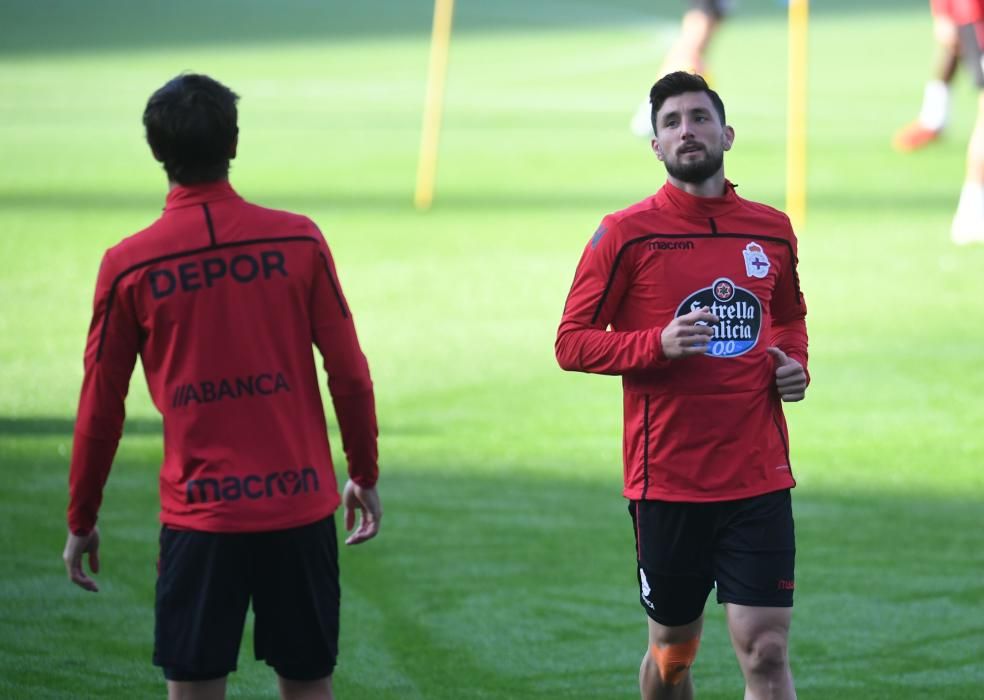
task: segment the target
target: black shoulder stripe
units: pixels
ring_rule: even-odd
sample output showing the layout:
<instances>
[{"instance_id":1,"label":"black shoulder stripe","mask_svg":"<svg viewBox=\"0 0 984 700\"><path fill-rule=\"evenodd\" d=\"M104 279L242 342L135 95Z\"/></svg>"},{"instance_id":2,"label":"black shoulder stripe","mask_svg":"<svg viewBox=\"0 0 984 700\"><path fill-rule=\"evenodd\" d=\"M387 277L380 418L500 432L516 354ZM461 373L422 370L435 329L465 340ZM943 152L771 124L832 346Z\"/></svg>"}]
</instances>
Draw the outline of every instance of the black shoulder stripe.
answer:
<instances>
[{"instance_id":1,"label":"black shoulder stripe","mask_svg":"<svg viewBox=\"0 0 984 700\"><path fill-rule=\"evenodd\" d=\"M343 318L348 318L349 314L341 294L338 283L331 272L330 266L326 257L320 250L319 253L330 283L339 305ZM320 234L322 233L313 220L311 223Z\"/></svg>"},{"instance_id":2,"label":"black shoulder stripe","mask_svg":"<svg viewBox=\"0 0 984 700\"><path fill-rule=\"evenodd\" d=\"M306 236L290 236L288 237L279 237L260 238L201 247L157 257L138 263L127 268L116 276L111 285L104 314L96 356L96 361L100 360L107 332L109 319L119 282L128 275L138 270L158 263L195 255L214 250L269 243L305 242L319 244L318 238Z\"/></svg>"},{"instance_id":3,"label":"black shoulder stripe","mask_svg":"<svg viewBox=\"0 0 984 700\"><path fill-rule=\"evenodd\" d=\"M339 290L339 286L331 272L331 270L327 259L323 252L319 251L319 256L320 256L333 291L340 307L343 318L348 318L349 314L341 294Z\"/></svg>"},{"instance_id":4,"label":"black shoulder stripe","mask_svg":"<svg viewBox=\"0 0 984 700\"><path fill-rule=\"evenodd\" d=\"M789 250L793 266L797 303L802 305L802 295L800 289L797 268L798 260L794 253L791 242L785 238L779 237L758 235L747 233L718 233L715 226L713 234L690 233L686 234L649 234L625 242L616 254L607 282L592 318L592 323L596 323L613 282L615 275L624 253L631 246L654 239L666 239L711 238L717 239L726 238L755 238L785 245Z\"/></svg>"},{"instance_id":5,"label":"black shoulder stripe","mask_svg":"<svg viewBox=\"0 0 984 700\"><path fill-rule=\"evenodd\" d=\"M216 236L208 204L203 202L202 205L208 230L211 246L216 246Z\"/></svg>"},{"instance_id":6,"label":"black shoulder stripe","mask_svg":"<svg viewBox=\"0 0 984 700\"><path fill-rule=\"evenodd\" d=\"M643 242L652 238L659 237L656 235L650 235L641 237L628 241L621 246L615 256L609 276L595 311L591 320L592 324L596 323L606 300L614 280L614 278L623 256L630 246Z\"/></svg>"}]
</instances>

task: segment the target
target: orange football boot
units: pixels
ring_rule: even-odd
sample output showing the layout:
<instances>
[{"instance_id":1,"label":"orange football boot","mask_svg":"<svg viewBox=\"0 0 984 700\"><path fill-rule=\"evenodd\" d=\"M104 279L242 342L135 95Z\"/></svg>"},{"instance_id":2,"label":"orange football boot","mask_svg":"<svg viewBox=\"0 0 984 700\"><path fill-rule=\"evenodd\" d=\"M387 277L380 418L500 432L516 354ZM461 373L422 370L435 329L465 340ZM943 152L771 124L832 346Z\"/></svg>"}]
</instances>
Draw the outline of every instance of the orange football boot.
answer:
<instances>
[{"instance_id":1,"label":"orange football boot","mask_svg":"<svg viewBox=\"0 0 984 700\"><path fill-rule=\"evenodd\" d=\"M928 145L939 138L942 133L942 129L935 130L928 128L917 121L909 124L899 130L894 136L892 142L893 148L901 152L910 152L918 150Z\"/></svg>"}]
</instances>

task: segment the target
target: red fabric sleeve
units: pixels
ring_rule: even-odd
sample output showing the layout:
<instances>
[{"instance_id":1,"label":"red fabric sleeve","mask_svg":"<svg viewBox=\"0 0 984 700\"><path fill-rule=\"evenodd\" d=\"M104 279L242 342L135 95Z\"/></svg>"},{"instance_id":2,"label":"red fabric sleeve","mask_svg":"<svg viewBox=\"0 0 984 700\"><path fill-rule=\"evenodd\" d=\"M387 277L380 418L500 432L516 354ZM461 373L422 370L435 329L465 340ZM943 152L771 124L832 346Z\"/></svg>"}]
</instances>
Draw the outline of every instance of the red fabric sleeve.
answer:
<instances>
[{"instance_id":1,"label":"red fabric sleeve","mask_svg":"<svg viewBox=\"0 0 984 700\"><path fill-rule=\"evenodd\" d=\"M312 290L312 337L321 354L328 377L328 385L340 430L350 478L365 489L374 487L378 478L378 434L373 387L367 361L361 349L353 321L339 283L329 248L322 238L319 248Z\"/></svg>"},{"instance_id":2,"label":"red fabric sleeve","mask_svg":"<svg viewBox=\"0 0 984 700\"><path fill-rule=\"evenodd\" d=\"M636 370L649 369L667 365L669 361L662 352L660 327L631 331L606 330L612 322L631 280L630 263L619 256L617 226L613 219L606 218L584 250L576 270L573 284L568 296L555 344L555 352L559 365L566 370L617 375Z\"/></svg>"},{"instance_id":3,"label":"red fabric sleeve","mask_svg":"<svg viewBox=\"0 0 984 700\"><path fill-rule=\"evenodd\" d=\"M805 319L807 311L806 304L800 289L797 271L797 245L795 235L792 239L791 258L788 264L781 267L771 305L772 323L772 345L777 346L790 357L800 362L807 374L807 379L809 383L808 358L808 337Z\"/></svg>"},{"instance_id":4,"label":"red fabric sleeve","mask_svg":"<svg viewBox=\"0 0 984 700\"><path fill-rule=\"evenodd\" d=\"M84 357L84 375L75 427L69 481L68 525L71 532L86 533L95 526L104 488L122 432L125 415L125 400L139 348L140 331L131 302L115 285L117 271L108 251L102 261L97 280L93 312Z\"/></svg>"}]
</instances>

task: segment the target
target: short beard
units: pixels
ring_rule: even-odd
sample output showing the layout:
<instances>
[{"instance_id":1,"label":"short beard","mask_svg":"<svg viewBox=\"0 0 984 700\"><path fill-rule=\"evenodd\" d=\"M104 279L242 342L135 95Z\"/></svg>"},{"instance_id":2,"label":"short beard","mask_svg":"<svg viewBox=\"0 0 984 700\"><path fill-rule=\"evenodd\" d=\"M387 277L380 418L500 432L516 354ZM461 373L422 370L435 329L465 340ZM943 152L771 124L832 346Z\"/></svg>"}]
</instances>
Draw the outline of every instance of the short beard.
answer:
<instances>
[{"instance_id":1,"label":"short beard","mask_svg":"<svg viewBox=\"0 0 984 700\"><path fill-rule=\"evenodd\" d=\"M701 184L716 174L723 167L723 151L716 153L705 151L706 157L701 160L686 163L663 161L669 175L683 182L694 184Z\"/></svg>"}]
</instances>

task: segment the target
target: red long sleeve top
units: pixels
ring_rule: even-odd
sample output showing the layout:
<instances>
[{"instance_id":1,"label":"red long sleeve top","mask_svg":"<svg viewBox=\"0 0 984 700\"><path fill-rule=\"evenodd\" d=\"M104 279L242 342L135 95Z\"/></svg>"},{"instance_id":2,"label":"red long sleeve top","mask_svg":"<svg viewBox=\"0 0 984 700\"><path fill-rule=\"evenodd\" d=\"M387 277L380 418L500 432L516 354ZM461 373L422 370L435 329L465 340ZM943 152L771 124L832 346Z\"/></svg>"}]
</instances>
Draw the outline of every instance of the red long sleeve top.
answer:
<instances>
[{"instance_id":1,"label":"red long sleeve top","mask_svg":"<svg viewBox=\"0 0 984 700\"><path fill-rule=\"evenodd\" d=\"M104 487L124 425L124 401L136 359L139 355L153 402L164 418L164 456L159 477L162 522L175 528L219 532L269 531L304 525L330 515L341 502L333 469L312 344L318 347L323 360L352 480L371 488L377 480L377 431L373 391L369 370L325 240L313 222L302 216L247 204L225 181L172 189L161 217L147 228L106 251L98 274L93 313L84 358L84 375L72 451L68 521L72 532L87 532L95 525Z\"/></svg>"},{"instance_id":2,"label":"red long sleeve top","mask_svg":"<svg viewBox=\"0 0 984 700\"><path fill-rule=\"evenodd\" d=\"M796 272L797 243L787 217L775 209L740 198L729 181L724 197L698 198L668 183L652 197L605 218L582 254L564 310L555 345L557 360L564 369L622 376L624 399L624 494L627 498L695 502L739 499L795 486L790 464L787 429L774 380L774 362L765 349L773 344L807 367L806 308ZM706 305L718 317L708 354L671 361L662 353L661 331L674 318Z\"/></svg>"}]
</instances>

